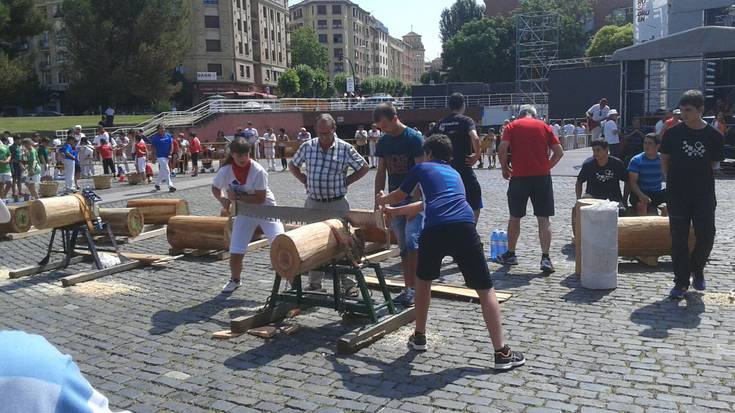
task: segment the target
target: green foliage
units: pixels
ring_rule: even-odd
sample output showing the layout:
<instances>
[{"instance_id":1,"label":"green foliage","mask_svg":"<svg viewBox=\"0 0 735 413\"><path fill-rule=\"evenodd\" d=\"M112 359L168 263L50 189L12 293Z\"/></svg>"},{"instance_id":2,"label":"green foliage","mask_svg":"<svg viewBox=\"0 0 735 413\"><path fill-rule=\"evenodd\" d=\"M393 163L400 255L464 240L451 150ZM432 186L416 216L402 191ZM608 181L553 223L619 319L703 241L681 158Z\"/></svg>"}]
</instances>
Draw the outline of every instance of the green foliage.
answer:
<instances>
[{"instance_id":1,"label":"green foliage","mask_svg":"<svg viewBox=\"0 0 735 413\"><path fill-rule=\"evenodd\" d=\"M441 13L440 26L440 36L443 44L450 39L458 32L464 24L476 20L482 19L485 14L485 9L484 5L479 4L474 0L456 0L454 4L449 8L445 8Z\"/></svg>"},{"instance_id":2,"label":"green foliage","mask_svg":"<svg viewBox=\"0 0 735 413\"><path fill-rule=\"evenodd\" d=\"M128 0L123 2L116 0L65 0L62 7L63 19L67 34L66 46L69 52L72 70L77 73L70 86L71 96L90 105L148 103L168 100L180 89L181 85L172 83L172 74L184 55L190 50L190 16L191 4L189 0Z\"/></svg>"},{"instance_id":3,"label":"green foliage","mask_svg":"<svg viewBox=\"0 0 735 413\"><path fill-rule=\"evenodd\" d=\"M306 98L321 97L331 97L333 94L333 90L331 90L328 78L325 72L320 69L313 69L307 65L302 64L297 66L293 69L295 74L298 78L299 84L299 90L295 95L298 97Z\"/></svg>"},{"instance_id":4,"label":"green foliage","mask_svg":"<svg viewBox=\"0 0 735 413\"><path fill-rule=\"evenodd\" d=\"M593 38L590 47L586 50L586 55L591 57L611 55L616 50L632 45L634 40L633 27L632 23L622 26L610 25L602 27Z\"/></svg>"},{"instance_id":5,"label":"green foliage","mask_svg":"<svg viewBox=\"0 0 735 413\"><path fill-rule=\"evenodd\" d=\"M449 69L448 80L456 82L498 82L513 81L515 73L514 27L510 19L496 18L476 20L465 24L457 34L444 44L442 56L445 68Z\"/></svg>"},{"instance_id":6,"label":"green foliage","mask_svg":"<svg viewBox=\"0 0 735 413\"><path fill-rule=\"evenodd\" d=\"M334 90L338 97L343 96L346 91L347 87L346 87L348 75L344 71L336 74L332 82Z\"/></svg>"},{"instance_id":7,"label":"green foliage","mask_svg":"<svg viewBox=\"0 0 735 413\"><path fill-rule=\"evenodd\" d=\"M579 57L583 56L587 45L590 39L590 34L587 29L592 18L593 14L591 0L521 0L520 6L518 11L523 13L546 12L553 12L560 15L559 54L560 59Z\"/></svg>"},{"instance_id":8,"label":"green foliage","mask_svg":"<svg viewBox=\"0 0 735 413\"><path fill-rule=\"evenodd\" d=\"M442 77L440 72L432 70L433 71L425 72L421 75L420 82L423 84L427 85L431 84L432 81L436 84L442 83Z\"/></svg>"},{"instance_id":9,"label":"green foliage","mask_svg":"<svg viewBox=\"0 0 735 413\"><path fill-rule=\"evenodd\" d=\"M49 27L45 17L35 5L33 0L0 0L0 104L10 104L29 105L36 104L42 93L37 81L30 56L23 54L23 50L20 46L28 38L41 33Z\"/></svg>"},{"instance_id":10,"label":"green foliage","mask_svg":"<svg viewBox=\"0 0 735 413\"><path fill-rule=\"evenodd\" d=\"M389 94L396 97L406 95L410 89L410 86L405 84L398 79L376 76L372 77L367 77L361 81L361 93L364 95L385 94Z\"/></svg>"},{"instance_id":11,"label":"green foliage","mask_svg":"<svg viewBox=\"0 0 735 413\"><path fill-rule=\"evenodd\" d=\"M328 49L318 42L318 38L316 33L313 28L303 27L296 30L291 33L291 52L292 68L301 65L305 65L315 69L328 70L329 60Z\"/></svg>"},{"instance_id":12,"label":"green foliage","mask_svg":"<svg viewBox=\"0 0 735 413\"><path fill-rule=\"evenodd\" d=\"M289 69L281 75L278 80L278 86L279 92L282 96L287 97L295 97L299 95L300 89L300 81L299 77L297 73L294 69Z\"/></svg>"}]
</instances>

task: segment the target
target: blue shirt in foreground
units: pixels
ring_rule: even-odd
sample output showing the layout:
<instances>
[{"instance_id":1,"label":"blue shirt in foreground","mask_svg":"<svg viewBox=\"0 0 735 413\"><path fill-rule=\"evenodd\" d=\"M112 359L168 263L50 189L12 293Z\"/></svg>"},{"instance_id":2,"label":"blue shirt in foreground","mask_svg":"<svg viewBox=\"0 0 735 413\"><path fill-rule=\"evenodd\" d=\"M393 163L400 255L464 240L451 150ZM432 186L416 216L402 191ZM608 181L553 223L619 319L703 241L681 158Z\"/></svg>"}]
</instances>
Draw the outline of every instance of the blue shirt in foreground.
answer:
<instances>
[{"instance_id":1,"label":"blue shirt in foreground","mask_svg":"<svg viewBox=\"0 0 735 413\"><path fill-rule=\"evenodd\" d=\"M633 157L629 163L628 172L637 173L638 175L638 184L640 189L644 192L651 193L660 192L662 189L663 174L662 169L661 156L657 153L656 159L649 159L644 152Z\"/></svg>"},{"instance_id":2,"label":"blue shirt in foreground","mask_svg":"<svg viewBox=\"0 0 735 413\"><path fill-rule=\"evenodd\" d=\"M425 206L425 229L441 225L453 223L474 223L474 214L466 199L466 195L464 185L458 172L451 166L445 162L433 160L419 164L413 167L399 189L405 193L410 193L417 184L421 185Z\"/></svg>"},{"instance_id":3,"label":"blue shirt in foreground","mask_svg":"<svg viewBox=\"0 0 735 413\"><path fill-rule=\"evenodd\" d=\"M152 138L152 144L155 148L157 158L168 158L170 154L171 150L172 142L172 137L169 133L164 133L164 135L155 134Z\"/></svg>"}]
</instances>

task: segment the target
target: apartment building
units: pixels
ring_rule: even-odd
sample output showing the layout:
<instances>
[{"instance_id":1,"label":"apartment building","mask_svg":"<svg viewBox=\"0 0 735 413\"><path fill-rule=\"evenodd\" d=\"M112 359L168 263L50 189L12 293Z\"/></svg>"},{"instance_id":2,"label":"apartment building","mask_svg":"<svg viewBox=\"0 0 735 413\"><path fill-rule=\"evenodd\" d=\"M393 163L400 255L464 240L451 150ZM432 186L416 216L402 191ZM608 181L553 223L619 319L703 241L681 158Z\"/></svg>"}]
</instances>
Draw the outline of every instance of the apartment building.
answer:
<instances>
[{"instance_id":1,"label":"apartment building","mask_svg":"<svg viewBox=\"0 0 735 413\"><path fill-rule=\"evenodd\" d=\"M42 86L57 92L68 89L69 78L66 66L68 55L63 46L65 33L62 22L60 10L63 0L37 0L37 5L42 13L46 15L50 26L48 30L30 40L28 45L31 52L35 57L35 71Z\"/></svg>"},{"instance_id":2,"label":"apartment building","mask_svg":"<svg viewBox=\"0 0 735 413\"><path fill-rule=\"evenodd\" d=\"M412 32L400 39L390 36L388 28L372 15L357 4L348 0L304 0L289 7L293 27L312 27L317 33L318 41L328 49L330 58L329 71L330 78L340 72L354 73L356 77L380 76L398 78L407 83L419 83L423 67L424 48L419 35Z\"/></svg>"}]
</instances>

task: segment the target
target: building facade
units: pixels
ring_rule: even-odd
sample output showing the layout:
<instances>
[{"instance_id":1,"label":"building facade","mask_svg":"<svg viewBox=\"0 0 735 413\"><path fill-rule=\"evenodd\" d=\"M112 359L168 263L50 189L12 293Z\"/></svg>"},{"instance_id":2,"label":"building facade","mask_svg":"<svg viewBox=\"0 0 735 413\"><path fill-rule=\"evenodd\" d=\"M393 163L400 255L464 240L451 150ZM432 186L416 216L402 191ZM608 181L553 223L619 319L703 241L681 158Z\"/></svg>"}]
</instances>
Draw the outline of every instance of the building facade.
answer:
<instances>
[{"instance_id":1,"label":"building facade","mask_svg":"<svg viewBox=\"0 0 735 413\"><path fill-rule=\"evenodd\" d=\"M319 42L328 49L330 59L329 70L330 79L340 72L353 73L358 78L373 76L379 76L396 78L410 84L419 83L420 76L423 71L423 63L424 49L420 35L412 32L400 39L390 36L388 28L377 19L358 5L348 0L305 0L290 6L290 16L293 28L310 27L316 31Z\"/></svg>"},{"instance_id":2,"label":"building facade","mask_svg":"<svg viewBox=\"0 0 735 413\"><path fill-rule=\"evenodd\" d=\"M629 21L632 18L633 4L635 0L592 0L593 4L593 14L591 24L591 28L595 31L609 23L608 17L622 18ZM486 12L486 17L492 17L500 15L508 15L519 6L520 0L485 0Z\"/></svg>"},{"instance_id":3,"label":"building facade","mask_svg":"<svg viewBox=\"0 0 735 413\"><path fill-rule=\"evenodd\" d=\"M49 89L54 92L60 92L68 89L69 79L67 66L68 54L63 46L65 33L60 11L63 0L37 0L37 5L41 11L47 18L50 26L48 30L35 37L29 41L29 49L35 58L34 68L41 86ZM57 102L51 102L53 106L57 106Z\"/></svg>"}]
</instances>

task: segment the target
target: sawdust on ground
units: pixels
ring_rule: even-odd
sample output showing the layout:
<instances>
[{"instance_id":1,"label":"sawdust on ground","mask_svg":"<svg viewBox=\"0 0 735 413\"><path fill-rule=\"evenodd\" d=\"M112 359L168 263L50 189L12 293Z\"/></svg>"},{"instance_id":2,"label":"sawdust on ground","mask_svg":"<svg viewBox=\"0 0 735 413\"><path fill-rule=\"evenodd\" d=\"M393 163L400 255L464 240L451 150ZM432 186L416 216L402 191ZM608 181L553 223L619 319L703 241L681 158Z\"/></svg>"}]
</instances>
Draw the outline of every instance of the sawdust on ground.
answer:
<instances>
[{"instance_id":1,"label":"sawdust on ground","mask_svg":"<svg viewBox=\"0 0 735 413\"><path fill-rule=\"evenodd\" d=\"M78 294L91 297L105 297L115 295L133 295L144 290L140 287L119 282L109 281L89 281L69 288L72 293Z\"/></svg>"},{"instance_id":2,"label":"sawdust on ground","mask_svg":"<svg viewBox=\"0 0 735 413\"><path fill-rule=\"evenodd\" d=\"M735 306L735 290L731 292L719 293L708 293L703 295L703 303L711 305L718 305Z\"/></svg>"}]
</instances>

